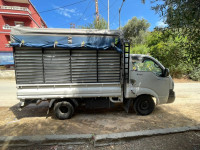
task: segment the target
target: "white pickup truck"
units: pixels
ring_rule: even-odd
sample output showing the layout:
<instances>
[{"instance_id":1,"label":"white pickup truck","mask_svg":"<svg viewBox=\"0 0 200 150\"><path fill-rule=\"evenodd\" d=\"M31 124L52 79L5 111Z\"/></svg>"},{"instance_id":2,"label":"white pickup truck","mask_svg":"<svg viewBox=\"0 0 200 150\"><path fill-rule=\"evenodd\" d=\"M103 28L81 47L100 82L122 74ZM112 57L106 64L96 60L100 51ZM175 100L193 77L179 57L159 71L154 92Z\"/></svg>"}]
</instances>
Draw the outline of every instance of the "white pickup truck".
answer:
<instances>
[{"instance_id":1,"label":"white pickup truck","mask_svg":"<svg viewBox=\"0 0 200 150\"><path fill-rule=\"evenodd\" d=\"M90 108L112 107L116 103L122 103L127 113L132 106L138 115L148 115L154 110L155 105L171 103L175 100L174 83L169 73L169 69L165 68L161 63L151 56L135 54L137 55L130 54L130 47L129 43L124 41L121 31L115 30L101 30L79 29L38 29L17 27L12 29L11 34L11 46L13 47L17 89L17 96L20 101L20 108L24 107L31 103L38 103L45 101L49 101L49 109L53 108L56 117L60 119L68 119L72 117L76 108L80 105L84 105Z\"/></svg>"}]
</instances>

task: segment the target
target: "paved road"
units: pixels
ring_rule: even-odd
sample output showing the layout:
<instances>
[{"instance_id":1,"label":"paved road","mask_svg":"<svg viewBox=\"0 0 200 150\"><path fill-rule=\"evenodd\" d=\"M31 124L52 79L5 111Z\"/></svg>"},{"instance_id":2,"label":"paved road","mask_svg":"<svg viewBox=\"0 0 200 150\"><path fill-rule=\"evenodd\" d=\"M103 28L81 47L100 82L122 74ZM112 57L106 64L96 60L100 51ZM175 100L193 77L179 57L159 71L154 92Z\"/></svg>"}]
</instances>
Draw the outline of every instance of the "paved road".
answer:
<instances>
[{"instance_id":1,"label":"paved road","mask_svg":"<svg viewBox=\"0 0 200 150\"><path fill-rule=\"evenodd\" d=\"M18 103L19 101L18 99L17 101L16 94L17 91L16 88L15 80L0 80L0 107L9 107L14 105Z\"/></svg>"}]
</instances>

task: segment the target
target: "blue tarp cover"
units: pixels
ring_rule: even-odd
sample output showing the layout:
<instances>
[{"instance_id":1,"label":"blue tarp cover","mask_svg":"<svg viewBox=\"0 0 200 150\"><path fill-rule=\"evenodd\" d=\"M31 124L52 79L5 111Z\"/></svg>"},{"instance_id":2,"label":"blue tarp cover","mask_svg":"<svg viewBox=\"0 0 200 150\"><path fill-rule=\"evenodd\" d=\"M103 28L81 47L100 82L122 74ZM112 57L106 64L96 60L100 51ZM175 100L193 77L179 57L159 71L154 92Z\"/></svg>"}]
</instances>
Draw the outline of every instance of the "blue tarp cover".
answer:
<instances>
[{"instance_id":1,"label":"blue tarp cover","mask_svg":"<svg viewBox=\"0 0 200 150\"><path fill-rule=\"evenodd\" d=\"M85 48L89 49L106 50L112 48L121 53L122 53L121 47L120 40L119 36L106 35L100 34L102 35L95 34L78 34L74 35L64 34L55 34L50 32L51 30L47 32L41 34L41 32L36 32L38 30L34 29L34 30L37 30L33 32L28 32L28 30L22 32L22 34L16 34L11 32L12 43L10 45L14 47L21 47L19 46L28 47L32 47L45 48L56 47L70 49ZM16 29L18 33L20 29Z\"/></svg>"}]
</instances>

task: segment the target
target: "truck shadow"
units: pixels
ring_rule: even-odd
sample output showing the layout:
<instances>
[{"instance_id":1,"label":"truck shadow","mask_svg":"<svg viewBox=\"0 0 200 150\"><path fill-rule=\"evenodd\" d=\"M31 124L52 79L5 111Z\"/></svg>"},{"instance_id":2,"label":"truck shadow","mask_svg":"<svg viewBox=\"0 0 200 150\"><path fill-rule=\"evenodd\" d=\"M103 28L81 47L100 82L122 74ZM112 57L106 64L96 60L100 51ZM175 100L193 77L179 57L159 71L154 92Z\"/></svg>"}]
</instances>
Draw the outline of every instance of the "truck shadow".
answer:
<instances>
[{"instance_id":1,"label":"truck shadow","mask_svg":"<svg viewBox=\"0 0 200 150\"><path fill-rule=\"evenodd\" d=\"M45 117L47 113L48 107L48 105L43 104L42 106L38 106L34 104L28 105L30 106L25 107L21 110L19 110L19 104L17 104L11 107L10 108L10 109L13 113L17 119L27 118L32 117Z\"/></svg>"},{"instance_id":2,"label":"truck shadow","mask_svg":"<svg viewBox=\"0 0 200 150\"><path fill-rule=\"evenodd\" d=\"M72 118L68 120L60 120L56 119L51 111L48 118L46 118L46 114L49 107L44 105L42 106L30 106L25 108L21 111L18 111L16 105L10 108L10 109L19 121L18 125L23 126L28 125L34 126L38 126L39 123L42 130L46 125L50 128L54 128L51 131L56 134L80 133L98 133L123 132L152 129L163 128L169 128L185 126L192 126L199 125L200 123L199 119L194 117L190 118L186 112L190 111L191 107L179 109L172 105L165 105L157 106L152 114L145 116L140 116L135 113L132 108L127 114L121 106L117 106L113 108L109 109L86 109L81 107L77 110ZM198 110L197 112L193 112L193 116L199 116ZM23 120L23 124L19 122ZM51 126L47 125L51 123ZM186 109L186 111L182 110Z\"/></svg>"},{"instance_id":3,"label":"truck shadow","mask_svg":"<svg viewBox=\"0 0 200 150\"><path fill-rule=\"evenodd\" d=\"M52 108L50 111L48 116L47 114L48 108L48 103L41 105L43 106L38 106L34 104L31 105L23 108L22 110L19 110L19 104L17 104L9 108L10 109L17 119L27 118L36 117L46 117L58 120L55 116L54 116ZM125 110L121 107L123 106L115 106L111 108L104 108L92 109L88 109L84 107L79 107L75 112L74 116L77 116L83 114L88 115L103 114L101 115L107 114L118 113L122 113L126 114ZM132 113L134 113L134 111L132 110L129 111Z\"/></svg>"},{"instance_id":4,"label":"truck shadow","mask_svg":"<svg viewBox=\"0 0 200 150\"><path fill-rule=\"evenodd\" d=\"M83 116L91 117L95 116L102 117L102 118L106 116L116 116L117 118L122 117L124 117L134 119L149 119L149 123L152 120L157 120L158 122L157 118L160 118L161 121L165 120L173 122L177 122L179 119L184 121L193 122L194 120L187 117L187 114L184 114L178 110L173 107L169 107L171 106L167 104L165 105L156 106L155 109L153 113L147 116L140 116L135 113L132 107L130 108L129 113L126 113L122 106L120 105L114 106L113 108L87 109L83 107L79 107L75 112L74 116L68 121L75 119L86 118ZM18 109L18 104L15 105L9 108L18 120L19 119L37 117L46 117L52 119L58 120L54 115L52 110L50 110L49 115L47 115L48 105L48 103L41 105L43 106L38 106L34 104L24 108L20 111ZM166 118L174 118L172 119L166 120L168 119Z\"/></svg>"}]
</instances>

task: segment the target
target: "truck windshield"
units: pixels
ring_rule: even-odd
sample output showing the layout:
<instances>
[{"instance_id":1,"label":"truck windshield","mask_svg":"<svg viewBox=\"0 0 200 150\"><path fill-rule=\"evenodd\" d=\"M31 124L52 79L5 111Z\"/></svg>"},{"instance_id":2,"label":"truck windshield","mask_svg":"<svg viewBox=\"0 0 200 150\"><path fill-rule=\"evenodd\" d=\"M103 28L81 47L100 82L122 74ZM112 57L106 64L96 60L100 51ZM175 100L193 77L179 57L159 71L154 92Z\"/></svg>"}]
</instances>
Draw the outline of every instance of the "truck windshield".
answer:
<instances>
[{"instance_id":1,"label":"truck windshield","mask_svg":"<svg viewBox=\"0 0 200 150\"><path fill-rule=\"evenodd\" d=\"M162 70L159 65L154 62L153 60L146 58L142 61L137 59L132 58L132 60L133 70L136 71L152 72L156 75L159 76L163 75L162 74Z\"/></svg>"}]
</instances>

